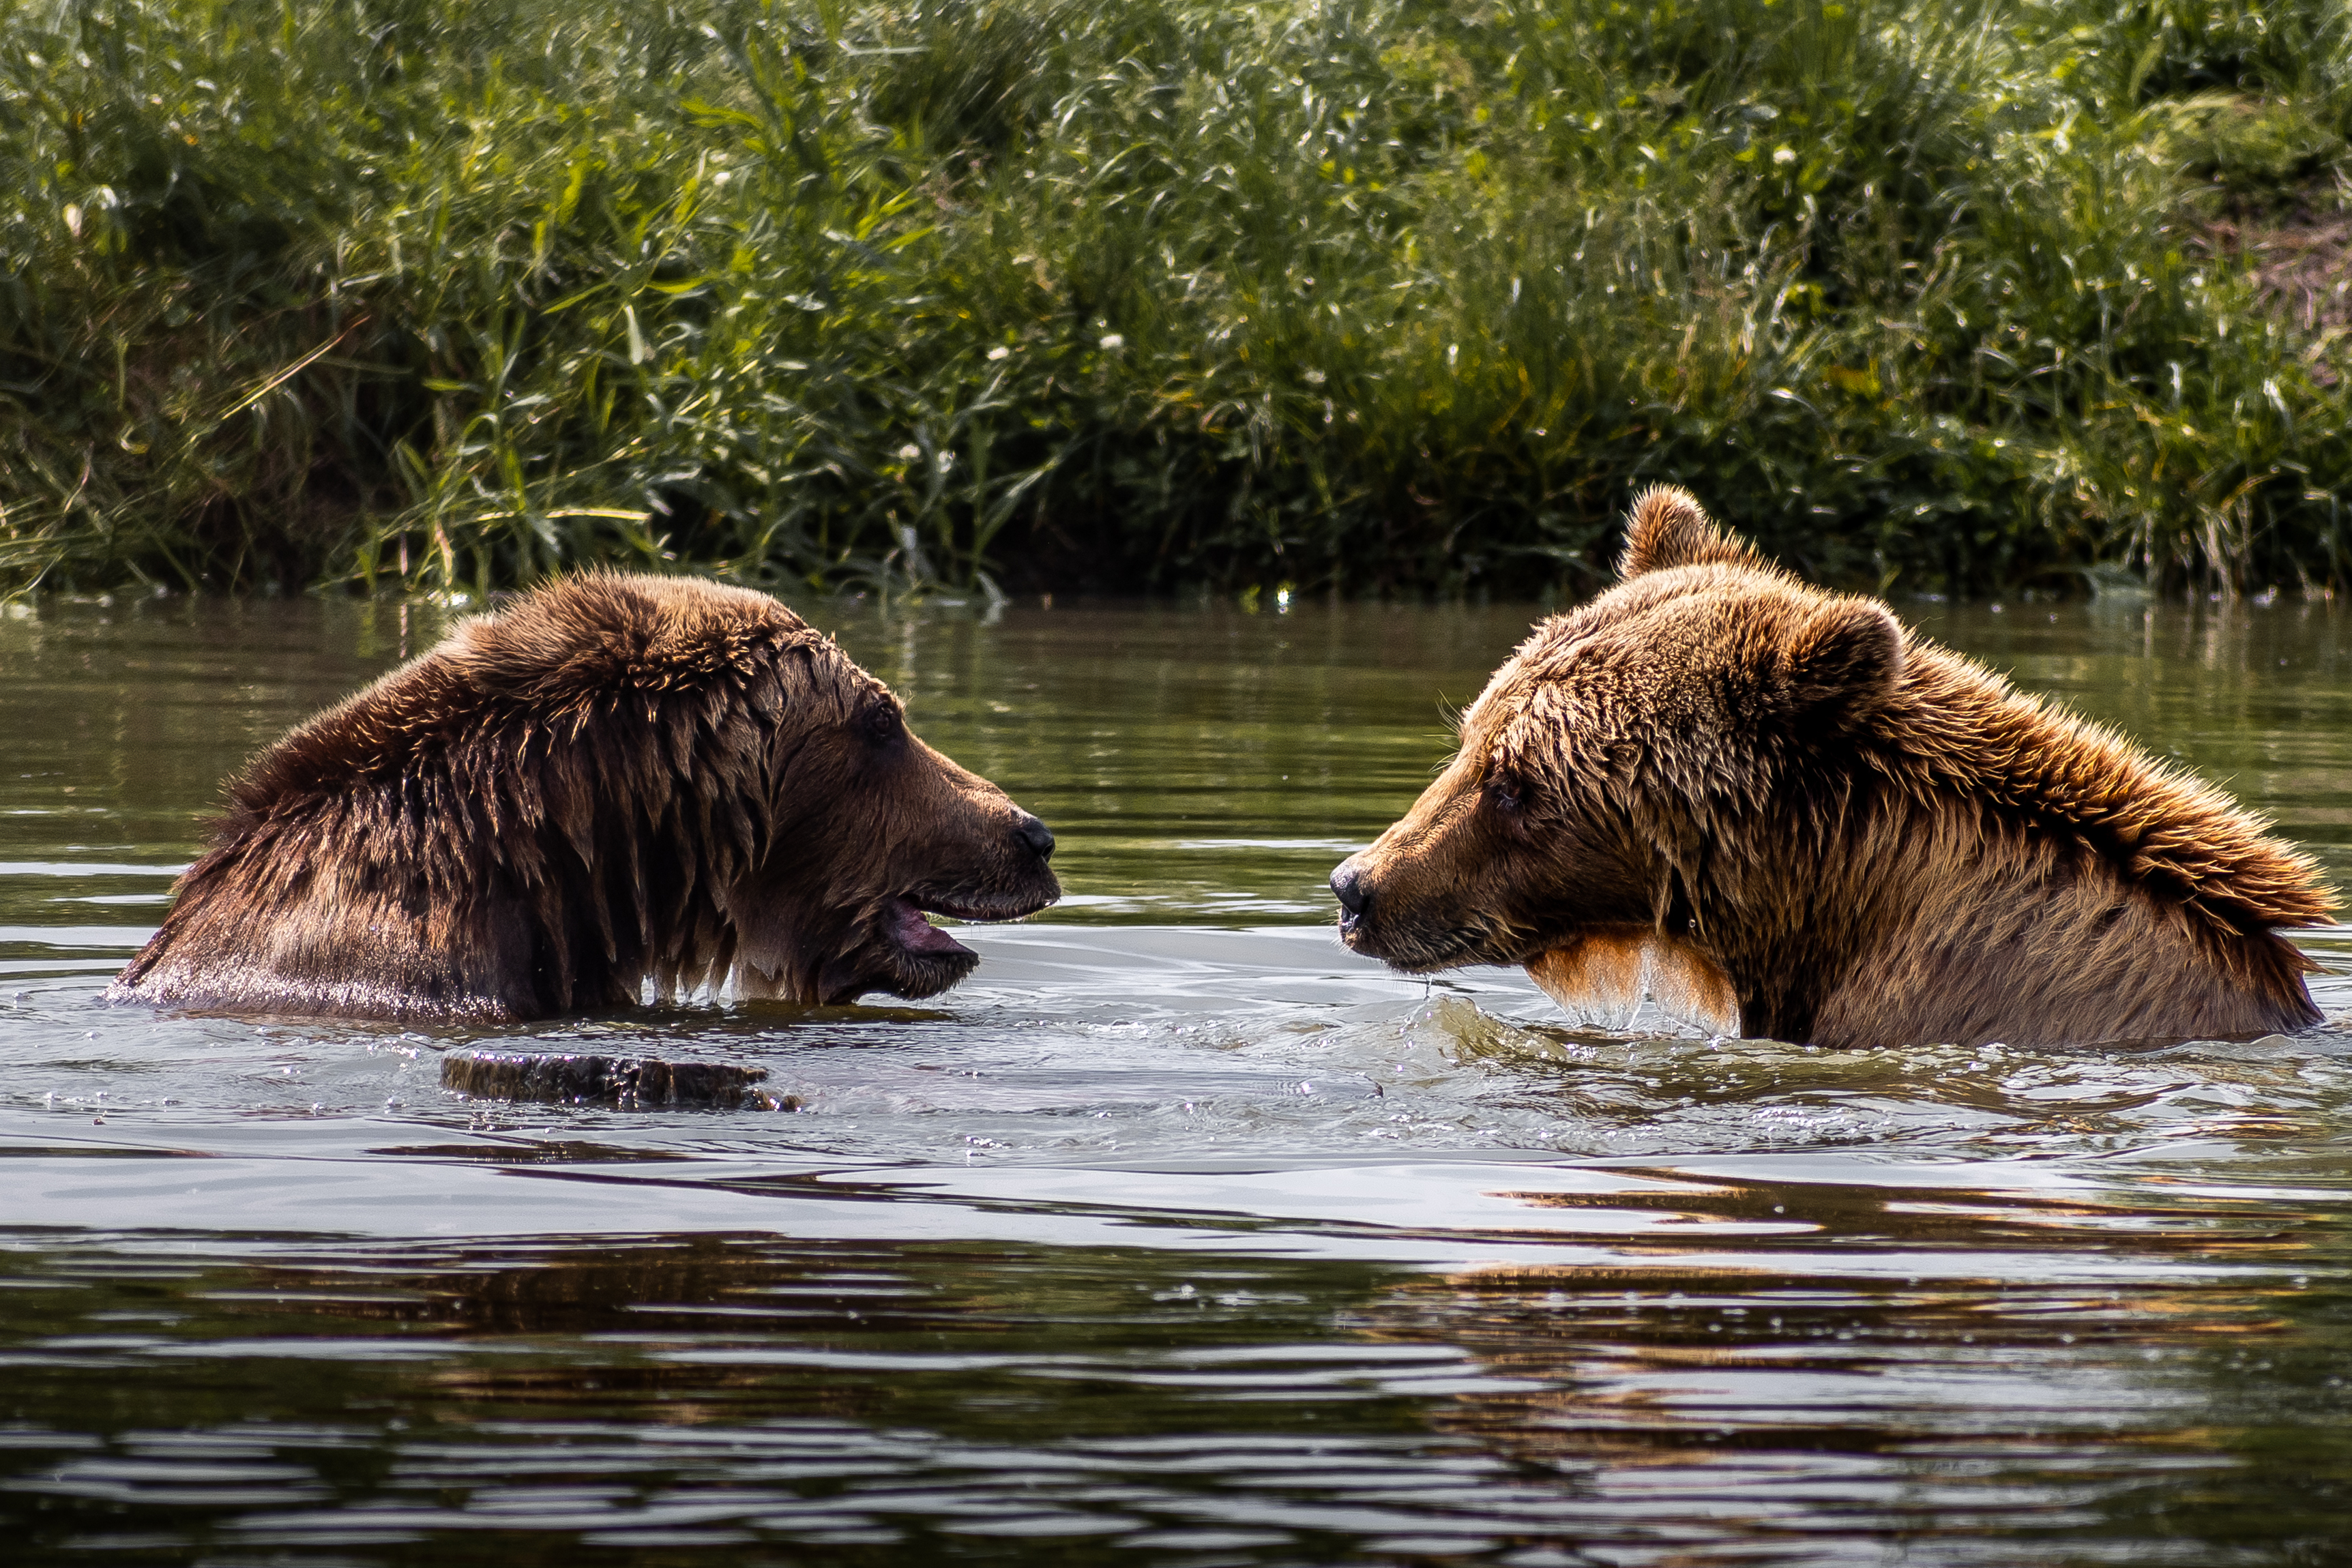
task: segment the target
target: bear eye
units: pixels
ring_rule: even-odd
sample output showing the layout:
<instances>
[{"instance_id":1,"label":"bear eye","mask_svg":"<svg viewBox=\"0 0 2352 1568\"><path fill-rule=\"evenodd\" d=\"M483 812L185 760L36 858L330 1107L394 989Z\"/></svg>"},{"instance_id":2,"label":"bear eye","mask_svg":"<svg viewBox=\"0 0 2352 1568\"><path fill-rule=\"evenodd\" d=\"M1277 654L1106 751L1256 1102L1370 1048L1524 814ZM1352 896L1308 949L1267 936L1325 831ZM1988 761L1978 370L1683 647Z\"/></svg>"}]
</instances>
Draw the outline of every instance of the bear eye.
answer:
<instances>
[{"instance_id":1,"label":"bear eye","mask_svg":"<svg viewBox=\"0 0 2352 1568\"><path fill-rule=\"evenodd\" d=\"M1507 813L1517 814L1524 807L1524 790L1521 782L1514 777L1507 776L1497 776L1488 781L1487 789L1489 797L1496 808Z\"/></svg>"}]
</instances>

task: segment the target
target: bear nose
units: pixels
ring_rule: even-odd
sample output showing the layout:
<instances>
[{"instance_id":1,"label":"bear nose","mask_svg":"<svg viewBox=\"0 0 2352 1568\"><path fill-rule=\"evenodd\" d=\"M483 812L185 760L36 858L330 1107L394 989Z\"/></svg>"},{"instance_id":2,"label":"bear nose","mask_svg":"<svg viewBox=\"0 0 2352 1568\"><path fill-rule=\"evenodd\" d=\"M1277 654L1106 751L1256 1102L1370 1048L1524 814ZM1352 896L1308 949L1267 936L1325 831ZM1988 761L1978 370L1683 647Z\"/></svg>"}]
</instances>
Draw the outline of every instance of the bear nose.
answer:
<instances>
[{"instance_id":1,"label":"bear nose","mask_svg":"<svg viewBox=\"0 0 2352 1568\"><path fill-rule=\"evenodd\" d=\"M1023 811L1019 816L1013 831L1015 838L1029 848L1042 861L1050 859L1055 844L1055 836L1042 821L1034 815Z\"/></svg>"},{"instance_id":2,"label":"bear nose","mask_svg":"<svg viewBox=\"0 0 2352 1568\"><path fill-rule=\"evenodd\" d=\"M1362 885L1360 872L1351 859L1343 862L1329 877L1329 886L1343 910L1352 916L1360 916L1368 907L1370 894Z\"/></svg>"}]
</instances>

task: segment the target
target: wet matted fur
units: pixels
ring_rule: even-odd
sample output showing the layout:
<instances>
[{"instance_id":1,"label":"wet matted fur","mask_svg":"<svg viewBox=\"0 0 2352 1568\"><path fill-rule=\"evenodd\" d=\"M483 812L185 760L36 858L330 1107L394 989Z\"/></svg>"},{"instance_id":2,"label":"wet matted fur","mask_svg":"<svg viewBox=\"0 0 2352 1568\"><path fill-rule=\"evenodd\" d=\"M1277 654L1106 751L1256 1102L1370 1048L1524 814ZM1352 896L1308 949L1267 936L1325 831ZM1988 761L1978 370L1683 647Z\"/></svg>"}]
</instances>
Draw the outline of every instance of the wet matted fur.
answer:
<instances>
[{"instance_id":1,"label":"wet matted fur","mask_svg":"<svg viewBox=\"0 0 2352 1568\"><path fill-rule=\"evenodd\" d=\"M116 981L109 998L238 1010L445 1019L526 1019L635 1002L648 979L665 996L730 980L740 994L841 1003L871 990L926 998L961 979L978 960L920 912L978 919L1022 917L1059 897L1044 824L912 735L890 691L771 597L694 580L591 573L537 589L500 612L467 620L433 650L283 737L234 782L209 850L179 881L166 922Z\"/></svg>"},{"instance_id":2,"label":"wet matted fur","mask_svg":"<svg viewBox=\"0 0 2352 1568\"><path fill-rule=\"evenodd\" d=\"M1520 964L1571 1009L1612 1012L1645 988L1678 995L1696 1019L1726 1031L1842 1047L1936 1041L2034 1044L2254 1035L2317 1022L2303 976L2314 967L2276 930L2323 922L2335 904L2313 866L2219 791L1899 625L1883 602L1812 589L1715 528L1687 493L1662 486L1636 502L1618 585L1586 606L1540 623L1463 717L1459 755L1404 818L1333 873L1348 946L1415 973L1476 963Z\"/></svg>"}]
</instances>

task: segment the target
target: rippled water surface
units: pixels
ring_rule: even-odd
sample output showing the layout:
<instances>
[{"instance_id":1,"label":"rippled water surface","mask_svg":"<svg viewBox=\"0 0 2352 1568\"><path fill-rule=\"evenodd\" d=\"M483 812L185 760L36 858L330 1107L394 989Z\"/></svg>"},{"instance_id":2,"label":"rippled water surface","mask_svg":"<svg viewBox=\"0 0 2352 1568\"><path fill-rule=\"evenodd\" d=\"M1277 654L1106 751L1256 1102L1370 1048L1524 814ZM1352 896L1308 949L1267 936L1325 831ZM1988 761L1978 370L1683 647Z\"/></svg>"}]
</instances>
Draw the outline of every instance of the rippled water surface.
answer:
<instances>
[{"instance_id":1,"label":"rippled water surface","mask_svg":"<svg viewBox=\"0 0 2352 1568\"><path fill-rule=\"evenodd\" d=\"M1406 806L1447 752L1447 717L1528 627L1514 609L1015 607L996 619L806 607L908 698L921 733L1051 821L1069 898L1038 923L962 933L985 959L975 980L923 1008L803 1009L711 1002L497 1032L177 1016L99 1006L102 985L153 925L225 774L288 726L432 641L442 622L423 606L45 603L0 625L0 1560L247 1563L1467 1563L1519 1564L2352 1563L2352 980L2314 985L2332 1027L2300 1037L2137 1051L1936 1049L1839 1055L1769 1042L1577 1031L1515 973L1404 980L1333 943L1322 877ZM1931 632L2224 781L2352 883L2352 618L2288 603L1897 608ZM439 1087L440 1053L473 1042L754 1063L800 1112L643 1112L467 1103ZM2352 969L2352 930L2306 939L2330 970Z\"/></svg>"}]
</instances>

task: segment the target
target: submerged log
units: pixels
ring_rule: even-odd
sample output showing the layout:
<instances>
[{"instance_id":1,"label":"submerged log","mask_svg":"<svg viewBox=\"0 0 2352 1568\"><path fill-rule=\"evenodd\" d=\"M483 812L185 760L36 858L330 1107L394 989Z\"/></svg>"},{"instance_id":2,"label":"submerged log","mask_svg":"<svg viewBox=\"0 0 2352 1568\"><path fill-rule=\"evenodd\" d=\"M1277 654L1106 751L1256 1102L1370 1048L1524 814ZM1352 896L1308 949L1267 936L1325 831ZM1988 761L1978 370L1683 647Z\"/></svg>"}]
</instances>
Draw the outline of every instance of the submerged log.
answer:
<instances>
[{"instance_id":1,"label":"submerged log","mask_svg":"<svg viewBox=\"0 0 2352 1568\"><path fill-rule=\"evenodd\" d=\"M770 1094L752 1086L768 1076L764 1069L709 1062L677 1062L651 1058L628 1059L577 1053L467 1051L444 1055L441 1074L443 1086L476 1098L565 1104L599 1104L629 1110L662 1108L800 1110L797 1096Z\"/></svg>"}]
</instances>

